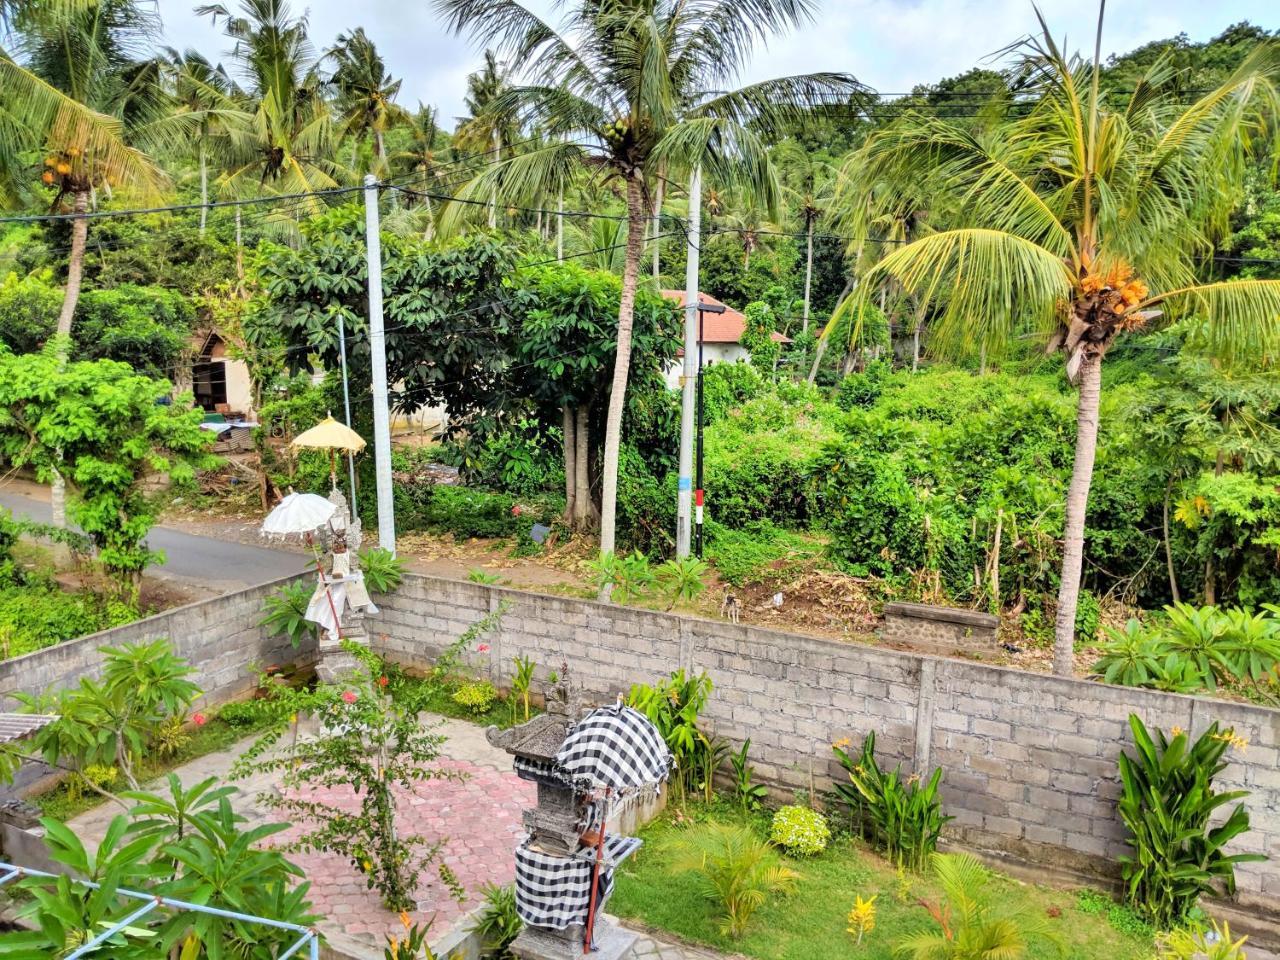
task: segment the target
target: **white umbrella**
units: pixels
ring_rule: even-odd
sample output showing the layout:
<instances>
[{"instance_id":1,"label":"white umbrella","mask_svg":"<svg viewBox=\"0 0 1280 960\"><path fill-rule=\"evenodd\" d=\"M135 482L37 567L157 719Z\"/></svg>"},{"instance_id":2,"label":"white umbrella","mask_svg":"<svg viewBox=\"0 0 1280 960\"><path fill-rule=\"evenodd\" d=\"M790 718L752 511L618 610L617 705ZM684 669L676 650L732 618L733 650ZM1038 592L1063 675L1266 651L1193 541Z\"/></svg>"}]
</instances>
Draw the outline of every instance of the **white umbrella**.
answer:
<instances>
[{"instance_id":1,"label":"white umbrella","mask_svg":"<svg viewBox=\"0 0 1280 960\"><path fill-rule=\"evenodd\" d=\"M325 498L315 494L305 493L290 493L267 515L260 529L262 534L268 537L286 538L300 535L315 552L314 534L329 524L337 512L337 506ZM342 636L339 616L332 592L325 577L319 554L314 552L316 567L325 592L339 638Z\"/></svg>"},{"instance_id":2,"label":"white umbrella","mask_svg":"<svg viewBox=\"0 0 1280 960\"><path fill-rule=\"evenodd\" d=\"M337 512L337 507L327 499L316 494L304 493L290 493L267 515L260 529L263 536L286 538L292 536L308 537L329 524Z\"/></svg>"}]
</instances>

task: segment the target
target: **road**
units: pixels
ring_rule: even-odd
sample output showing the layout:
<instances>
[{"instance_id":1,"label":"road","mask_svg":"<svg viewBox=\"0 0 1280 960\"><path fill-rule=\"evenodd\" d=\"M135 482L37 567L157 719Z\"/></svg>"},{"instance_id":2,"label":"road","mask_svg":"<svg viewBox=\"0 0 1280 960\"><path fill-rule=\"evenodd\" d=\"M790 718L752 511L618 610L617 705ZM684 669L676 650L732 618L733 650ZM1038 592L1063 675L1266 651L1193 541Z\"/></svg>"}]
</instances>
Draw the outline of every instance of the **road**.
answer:
<instances>
[{"instance_id":1,"label":"road","mask_svg":"<svg viewBox=\"0 0 1280 960\"><path fill-rule=\"evenodd\" d=\"M164 551L166 563L148 568L148 574L187 582L215 592L231 591L300 572L310 566L310 560L303 554L189 534L157 525L147 536L149 548ZM45 523L52 519L49 501L20 488L0 488L0 507L12 511L14 515Z\"/></svg>"}]
</instances>

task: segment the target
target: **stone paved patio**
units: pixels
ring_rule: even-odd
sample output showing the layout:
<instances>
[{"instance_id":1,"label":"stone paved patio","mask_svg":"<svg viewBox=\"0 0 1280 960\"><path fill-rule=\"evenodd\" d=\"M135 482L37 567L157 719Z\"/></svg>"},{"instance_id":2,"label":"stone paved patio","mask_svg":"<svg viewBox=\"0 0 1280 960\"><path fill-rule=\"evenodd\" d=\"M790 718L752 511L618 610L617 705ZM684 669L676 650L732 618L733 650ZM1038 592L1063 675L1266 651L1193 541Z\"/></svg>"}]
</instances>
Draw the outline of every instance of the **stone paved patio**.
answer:
<instances>
[{"instance_id":1,"label":"stone paved patio","mask_svg":"<svg viewBox=\"0 0 1280 960\"><path fill-rule=\"evenodd\" d=\"M398 825L407 831L448 838L439 860L449 865L469 894L460 904L441 883L433 867L424 874L415 921L434 919L433 940L447 933L461 918L481 904L480 889L486 883L510 884L514 874L512 852L521 832L521 810L535 801L536 787L514 776L509 755L488 745L482 729L470 723L430 717L447 740L439 767L464 774L465 780L426 780L399 805ZM319 926L334 946L353 956L381 957L385 933L402 934L400 918L382 907L377 892L367 888L363 877L344 859L333 855L296 853L290 856L307 874L316 911L327 918ZM276 789L271 777L257 776L235 782L242 792L233 802L237 812L246 817L249 826L280 819L258 800L258 794ZM225 777L249 739L232 749L200 758L174 770L186 786L211 776ZM105 804L74 819L69 825L85 840L96 844L119 809ZM357 803L351 791L321 791L316 798L352 809ZM278 835L282 843L302 833L301 826Z\"/></svg>"}]
</instances>

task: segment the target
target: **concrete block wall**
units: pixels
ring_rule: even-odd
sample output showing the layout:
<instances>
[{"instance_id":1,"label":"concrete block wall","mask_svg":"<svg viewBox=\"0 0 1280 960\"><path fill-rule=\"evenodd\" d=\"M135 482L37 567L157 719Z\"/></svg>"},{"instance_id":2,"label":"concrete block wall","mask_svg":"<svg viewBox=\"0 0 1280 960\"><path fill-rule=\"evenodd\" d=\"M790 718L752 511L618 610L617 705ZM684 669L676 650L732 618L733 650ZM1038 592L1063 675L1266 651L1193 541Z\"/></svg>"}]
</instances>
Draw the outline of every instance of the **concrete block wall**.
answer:
<instances>
[{"instance_id":1,"label":"concrete block wall","mask_svg":"<svg viewBox=\"0 0 1280 960\"><path fill-rule=\"evenodd\" d=\"M258 624L264 614L264 598L296 577L288 578L166 611L161 614L44 649L0 663L0 709L14 709L8 694L20 691L36 695L51 687L74 687L82 677L98 677L102 663L100 648L165 638L196 668L191 679L205 692L201 703L212 706L245 696L256 687L257 669L315 659L314 641L295 650L286 639L268 636Z\"/></svg>"},{"instance_id":2,"label":"concrete block wall","mask_svg":"<svg viewBox=\"0 0 1280 960\"><path fill-rule=\"evenodd\" d=\"M942 791L952 840L1009 863L1051 868L1057 875L1113 879L1124 833L1114 809L1119 787L1116 757L1131 744L1128 715L1137 712L1151 728L1179 726L1198 733L1215 720L1249 740L1246 752L1232 751L1220 783L1224 789L1248 789L1253 830L1233 848L1270 855L1271 861L1239 867L1237 904L1254 916L1275 914L1280 900L1280 711L1214 700L1130 689L710 621L489 586L410 575L397 593L379 600L384 614L368 623L375 648L407 666L421 668L471 624L504 602L510 607L499 628L467 652L471 666L500 686L510 683L513 656L533 657L540 678L567 661L580 683L604 701L638 682L653 683L678 667L710 673L715 688L704 715L715 733L741 743L749 737L756 773L785 795L814 783L821 792L843 774L834 762L830 744L847 736L856 748L867 731L875 730L880 764L928 773L937 765L945 770Z\"/></svg>"},{"instance_id":3,"label":"concrete block wall","mask_svg":"<svg viewBox=\"0 0 1280 960\"><path fill-rule=\"evenodd\" d=\"M1255 918L1280 913L1280 710L1098 684L668 614L410 574L397 592L377 599L383 612L367 621L374 649L406 666L424 669L473 623L505 603L508 609L498 629L478 640L465 655L472 668L501 687L509 684L516 655L534 658L540 679L567 662L579 682L603 701L639 682L654 683L677 668L709 672L715 687L704 715L714 733L740 742L750 737L756 773L785 797L797 789L828 790L843 773L833 761L831 743L847 737L857 746L868 731L876 731L880 763L928 773L936 766L944 768L943 795L952 839L1014 865L1027 864L1080 876L1113 877L1116 855L1123 851L1123 831L1114 810L1119 788L1115 757L1132 743L1127 716L1136 711L1150 727L1202 730L1216 720L1250 742L1246 752L1231 751L1221 787L1247 790L1253 830L1234 845L1235 850L1265 853L1271 861L1239 867L1237 905ZM210 705L236 698L251 691L258 667L314 659L314 648L295 649L259 628L265 596L287 582L287 578L0 663L0 694L72 685L101 669L100 647L166 636L190 663Z\"/></svg>"}]
</instances>

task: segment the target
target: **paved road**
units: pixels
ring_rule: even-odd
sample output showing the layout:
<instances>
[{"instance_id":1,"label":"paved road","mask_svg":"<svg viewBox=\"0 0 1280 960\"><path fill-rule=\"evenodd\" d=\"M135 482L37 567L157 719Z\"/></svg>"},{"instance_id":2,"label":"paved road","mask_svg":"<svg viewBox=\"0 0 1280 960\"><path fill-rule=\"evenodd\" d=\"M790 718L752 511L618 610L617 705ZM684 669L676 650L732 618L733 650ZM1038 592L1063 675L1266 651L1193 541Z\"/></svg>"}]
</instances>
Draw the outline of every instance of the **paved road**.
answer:
<instances>
[{"instance_id":1,"label":"paved road","mask_svg":"<svg viewBox=\"0 0 1280 960\"><path fill-rule=\"evenodd\" d=\"M197 536L162 527L154 527L147 538L150 548L165 552L166 563L148 569L149 574L188 581L213 590L235 590L306 570L311 561L304 555L280 550ZM39 522L49 522L51 518L50 504L19 489L0 489L0 506L13 512L16 517L26 517Z\"/></svg>"}]
</instances>

